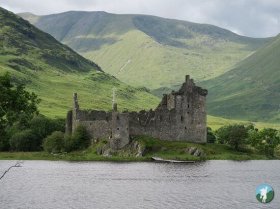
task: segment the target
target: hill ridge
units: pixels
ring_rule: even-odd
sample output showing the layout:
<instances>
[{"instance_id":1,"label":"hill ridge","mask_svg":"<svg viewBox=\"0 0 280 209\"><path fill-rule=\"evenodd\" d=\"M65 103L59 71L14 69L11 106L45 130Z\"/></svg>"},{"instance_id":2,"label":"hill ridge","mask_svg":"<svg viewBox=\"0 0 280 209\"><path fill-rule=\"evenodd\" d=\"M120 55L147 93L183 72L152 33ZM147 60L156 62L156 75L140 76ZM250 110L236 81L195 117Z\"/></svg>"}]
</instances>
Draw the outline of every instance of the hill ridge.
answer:
<instances>
[{"instance_id":1,"label":"hill ridge","mask_svg":"<svg viewBox=\"0 0 280 209\"><path fill-rule=\"evenodd\" d=\"M153 108L159 101L159 99L150 94L146 89L140 89L132 87L120 81L114 77L102 71L100 67L92 61L88 60L75 52L67 46L60 43L49 34L41 31L20 17L4 9L0 8L0 47L0 66L0 75L9 72L15 82L26 84L28 90L36 93L42 100L39 107L40 112L51 117L65 117L67 111L71 108L73 92L77 92L83 101L81 105L84 108L102 109L107 110L111 109L111 104L112 88L117 88L118 102L120 109L139 110Z\"/></svg>"},{"instance_id":2,"label":"hill ridge","mask_svg":"<svg viewBox=\"0 0 280 209\"><path fill-rule=\"evenodd\" d=\"M251 38L238 35L228 30L213 25L165 18L149 15L120 14L77 11L69 13L65 12L52 15L39 16L33 24L46 32L50 33L58 40L66 44L76 51L87 58L95 61L101 66L104 71L116 76L119 79L129 84L136 86L145 86L152 89L163 87L169 87L175 84L179 84L184 75L189 74L198 81L207 80L220 75L227 71L235 64L264 44L271 39ZM131 53L135 54L134 58L123 73L118 73L119 70L130 58ZM32 22L32 18L25 17L26 18ZM71 30L67 30L71 26Z\"/></svg>"}]
</instances>

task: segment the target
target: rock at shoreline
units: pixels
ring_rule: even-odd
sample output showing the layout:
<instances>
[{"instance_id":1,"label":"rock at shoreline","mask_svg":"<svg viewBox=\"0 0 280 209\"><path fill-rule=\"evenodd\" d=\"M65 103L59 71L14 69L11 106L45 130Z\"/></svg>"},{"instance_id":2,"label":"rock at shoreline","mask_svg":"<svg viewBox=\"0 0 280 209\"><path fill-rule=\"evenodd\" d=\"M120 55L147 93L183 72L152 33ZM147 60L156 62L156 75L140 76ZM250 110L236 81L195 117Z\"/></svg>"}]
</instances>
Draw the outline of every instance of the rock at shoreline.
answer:
<instances>
[{"instance_id":1,"label":"rock at shoreline","mask_svg":"<svg viewBox=\"0 0 280 209\"><path fill-rule=\"evenodd\" d=\"M191 155L195 156L196 157L202 157L206 155L204 151L200 149L199 149L196 147L189 147L191 148L187 148L186 151L188 153Z\"/></svg>"}]
</instances>

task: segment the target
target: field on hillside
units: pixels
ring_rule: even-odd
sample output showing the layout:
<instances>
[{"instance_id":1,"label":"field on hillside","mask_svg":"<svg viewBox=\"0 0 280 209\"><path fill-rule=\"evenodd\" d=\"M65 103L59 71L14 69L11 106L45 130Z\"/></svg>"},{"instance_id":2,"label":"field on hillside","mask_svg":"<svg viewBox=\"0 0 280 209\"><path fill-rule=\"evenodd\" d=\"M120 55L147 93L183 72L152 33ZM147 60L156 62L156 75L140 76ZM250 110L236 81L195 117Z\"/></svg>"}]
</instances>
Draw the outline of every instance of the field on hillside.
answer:
<instances>
[{"instance_id":1,"label":"field on hillside","mask_svg":"<svg viewBox=\"0 0 280 209\"><path fill-rule=\"evenodd\" d=\"M73 93L77 91L80 107L83 109L94 109L111 110L112 106L112 91L114 87L116 90L116 97L119 109L122 110L128 109L129 110L137 110L154 108L158 104L159 100L158 98L152 96L143 89L137 89L129 86L106 74L100 72L82 73L67 73L55 71L50 69L40 72L34 75L23 74L11 69L7 72L10 72L13 78L25 82L28 90L36 93L42 101L39 105L40 112L45 115L52 118L58 117L59 118L65 118L68 110L70 110L73 104ZM0 63L0 75L7 71L7 67L3 70Z\"/></svg>"},{"instance_id":2,"label":"field on hillside","mask_svg":"<svg viewBox=\"0 0 280 209\"><path fill-rule=\"evenodd\" d=\"M207 107L210 114L223 117L257 121L264 121L280 123L280 62L279 55L280 57L280 36L277 36L273 41L258 50L252 55L241 62L230 71L214 79L199 83L204 87L208 89L209 94L207 98Z\"/></svg>"},{"instance_id":3,"label":"field on hillside","mask_svg":"<svg viewBox=\"0 0 280 209\"><path fill-rule=\"evenodd\" d=\"M225 118L208 115L207 118L207 126L211 127L214 130L216 130L222 126L232 124L254 124L255 127L260 129L265 128L272 128L280 130L280 124L278 123L272 123L258 122L242 120L227 119Z\"/></svg>"}]
</instances>

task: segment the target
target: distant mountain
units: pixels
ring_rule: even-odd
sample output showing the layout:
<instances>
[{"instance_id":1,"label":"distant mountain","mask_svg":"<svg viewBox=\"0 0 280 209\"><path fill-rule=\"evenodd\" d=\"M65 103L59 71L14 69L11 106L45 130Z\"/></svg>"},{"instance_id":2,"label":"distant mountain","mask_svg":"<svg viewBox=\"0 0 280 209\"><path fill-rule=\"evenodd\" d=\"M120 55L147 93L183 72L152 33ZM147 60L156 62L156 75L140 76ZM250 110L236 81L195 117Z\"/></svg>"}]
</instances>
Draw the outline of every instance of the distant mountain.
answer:
<instances>
[{"instance_id":1,"label":"distant mountain","mask_svg":"<svg viewBox=\"0 0 280 209\"><path fill-rule=\"evenodd\" d=\"M216 78L202 83L204 87L208 88L209 94L207 99L208 101L208 113L229 118L244 118L256 121L265 121L280 122L280 43L280 34L275 39L265 46L257 51L252 55L241 62L228 72Z\"/></svg>"},{"instance_id":2,"label":"distant mountain","mask_svg":"<svg viewBox=\"0 0 280 209\"><path fill-rule=\"evenodd\" d=\"M42 30L52 35L58 40L67 45L87 58L95 61L101 66L103 70L115 76L126 83L136 86L145 86L151 89L163 87L171 87L172 85L181 83L185 75L189 74L197 80L200 81L211 79L222 74L228 70L235 64L249 55L269 41L271 39L263 39L251 38L240 36L229 31L215 26L204 24L200 24L145 15L124 15L112 14L104 12L86 12L73 11L64 13L42 16L38 16L28 13L18 14Z\"/></svg>"},{"instance_id":3,"label":"distant mountain","mask_svg":"<svg viewBox=\"0 0 280 209\"><path fill-rule=\"evenodd\" d=\"M153 96L144 88L138 89L127 85L121 82L114 77L103 72L99 66L81 56L68 47L60 43L50 35L41 31L22 18L4 9L0 8L0 74L7 72L11 74L15 82L26 84L28 89L34 91L42 100L40 107L41 112L49 116L64 116L72 104L72 96L73 92L77 92L80 98L81 107L84 108L111 109L111 103L112 87L117 88L117 101L122 109L126 108L136 110L153 107L158 103L159 99Z\"/></svg>"}]
</instances>

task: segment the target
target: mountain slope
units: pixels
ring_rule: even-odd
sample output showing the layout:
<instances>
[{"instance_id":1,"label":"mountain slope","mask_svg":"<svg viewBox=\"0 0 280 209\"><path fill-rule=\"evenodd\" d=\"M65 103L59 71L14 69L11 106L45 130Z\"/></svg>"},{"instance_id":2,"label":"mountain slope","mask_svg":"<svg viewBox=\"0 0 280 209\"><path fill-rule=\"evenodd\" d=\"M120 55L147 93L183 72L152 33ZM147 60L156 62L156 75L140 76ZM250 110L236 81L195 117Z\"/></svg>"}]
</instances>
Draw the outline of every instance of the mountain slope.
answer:
<instances>
[{"instance_id":1,"label":"mountain slope","mask_svg":"<svg viewBox=\"0 0 280 209\"><path fill-rule=\"evenodd\" d=\"M111 103L112 87L117 88L117 97L119 105L122 109L126 108L136 110L153 107L158 103L159 99L151 95L144 89L139 89L131 87L121 82L115 78L103 72L98 65L84 58L68 47L60 43L50 35L43 32L36 28L25 20L4 9L0 8L0 75L9 71L16 83L25 83L28 89L34 91L42 100L39 108L42 113L51 116L64 116L72 104L72 96L73 92L77 92L80 98L81 108L111 109Z\"/></svg>"},{"instance_id":2,"label":"mountain slope","mask_svg":"<svg viewBox=\"0 0 280 209\"><path fill-rule=\"evenodd\" d=\"M151 89L170 86L181 83L186 74L191 74L197 81L207 80L220 75L229 70L231 66L235 64L253 52L268 41L270 39L258 39L243 37L221 28L215 26L168 19L144 15L121 15L111 14L104 12L83 12L74 11L57 14L44 16L38 16L28 13L19 14L44 31L50 33L58 40L67 45L84 56L95 61L101 66L103 70L130 84L137 86L145 86Z\"/></svg>"},{"instance_id":3,"label":"mountain slope","mask_svg":"<svg viewBox=\"0 0 280 209\"><path fill-rule=\"evenodd\" d=\"M208 104L209 113L212 114L222 116L229 118L243 118L254 120L280 122L280 41L280 36L278 35L275 40L265 46L257 51L252 55L241 62L232 70L214 79L204 82L200 84L209 89Z\"/></svg>"}]
</instances>

